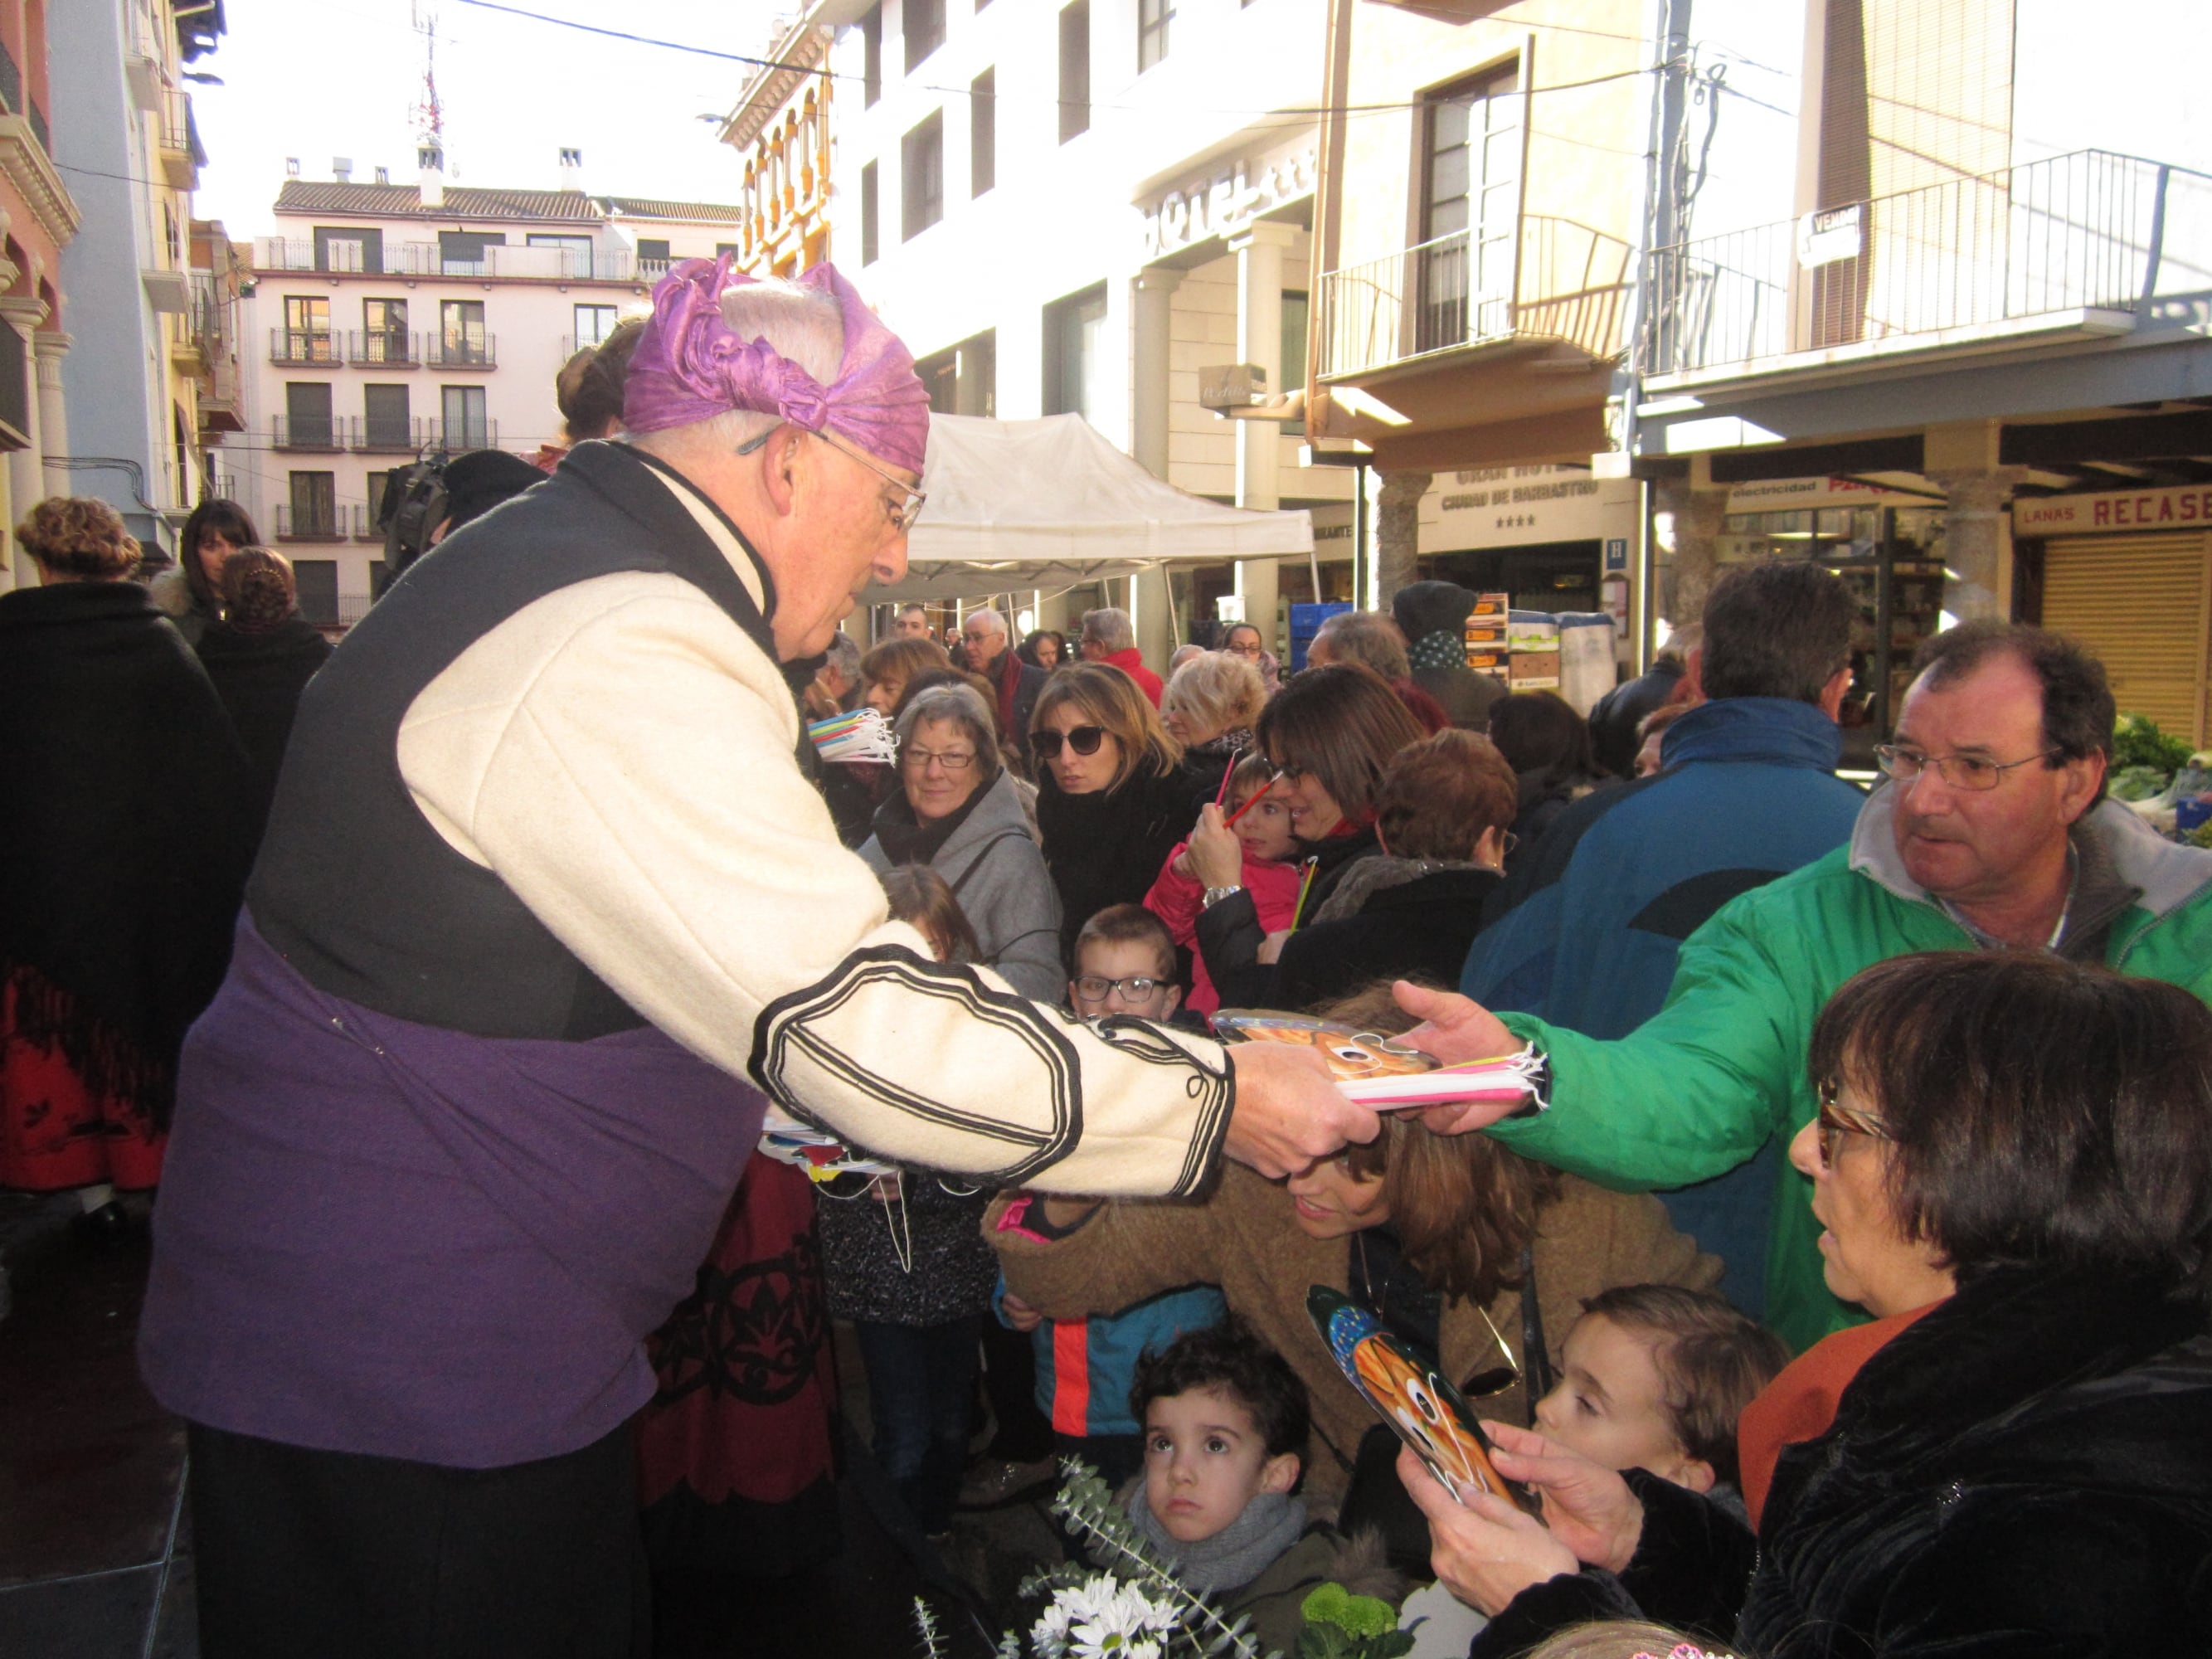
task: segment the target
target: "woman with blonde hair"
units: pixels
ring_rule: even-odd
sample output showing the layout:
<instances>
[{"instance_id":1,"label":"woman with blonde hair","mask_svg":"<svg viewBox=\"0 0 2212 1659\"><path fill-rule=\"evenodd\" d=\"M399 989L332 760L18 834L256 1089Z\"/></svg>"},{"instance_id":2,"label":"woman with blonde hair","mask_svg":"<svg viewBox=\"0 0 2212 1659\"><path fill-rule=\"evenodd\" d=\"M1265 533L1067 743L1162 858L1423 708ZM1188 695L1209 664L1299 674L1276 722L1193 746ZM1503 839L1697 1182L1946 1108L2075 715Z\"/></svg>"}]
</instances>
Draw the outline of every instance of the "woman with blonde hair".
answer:
<instances>
[{"instance_id":1,"label":"woman with blonde hair","mask_svg":"<svg viewBox=\"0 0 2212 1659\"><path fill-rule=\"evenodd\" d=\"M112 508L94 499L54 498L37 505L16 533L39 567L41 585L0 594L0 764L8 777L9 810L0 815L0 1186L47 1191L76 1188L100 1227L121 1225L112 1187L149 1188L158 1182L181 1039L222 981L248 857L252 791L245 756L215 690L189 647L133 575L141 551Z\"/></svg>"},{"instance_id":2,"label":"woman with blonde hair","mask_svg":"<svg viewBox=\"0 0 2212 1659\"><path fill-rule=\"evenodd\" d=\"M1189 833L1203 797L1182 767L1183 752L1135 681L1118 668L1101 663L1077 663L1051 678L1039 695L1029 735L1039 773L1037 816L1044 854L1061 902L1060 950L1067 960L1076 936L1092 915L1113 904L1140 903L1172 849Z\"/></svg>"},{"instance_id":3,"label":"woman with blonde hair","mask_svg":"<svg viewBox=\"0 0 2212 1659\"><path fill-rule=\"evenodd\" d=\"M1226 773L1254 743L1253 727L1268 698L1258 669L1239 657L1224 653L1202 653L1173 672L1164 692L1162 709L1164 727L1184 748L1184 765L1195 787L1210 799L1218 798Z\"/></svg>"}]
</instances>

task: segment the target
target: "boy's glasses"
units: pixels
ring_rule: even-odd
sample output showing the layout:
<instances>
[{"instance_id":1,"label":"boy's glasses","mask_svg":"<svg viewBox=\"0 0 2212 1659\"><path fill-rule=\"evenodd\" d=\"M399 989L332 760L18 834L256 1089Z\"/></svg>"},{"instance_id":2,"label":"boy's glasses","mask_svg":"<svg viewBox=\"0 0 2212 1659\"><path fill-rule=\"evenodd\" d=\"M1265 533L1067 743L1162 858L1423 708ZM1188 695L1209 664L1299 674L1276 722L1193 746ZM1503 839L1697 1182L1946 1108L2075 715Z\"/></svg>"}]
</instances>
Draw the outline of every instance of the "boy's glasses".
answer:
<instances>
[{"instance_id":1,"label":"boy's glasses","mask_svg":"<svg viewBox=\"0 0 2212 1659\"><path fill-rule=\"evenodd\" d=\"M1105 728L1096 724L1073 727L1064 733L1051 730L1039 730L1031 734L1032 747L1040 758L1048 761L1056 759L1061 753L1063 743L1078 756L1091 756L1098 751L1106 735Z\"/></svg>"},{"instance_id":2,"label":"boy's glasses","mask_svg":"<svg viewBox=\"0 0 2212 1659\"><path fill-rule=\"evenodd\" d=\"M1119 991L1124 1001L1133 1003L1148 999L1165 981L1148 976L1131 976L1112 978L1098 975L1078 975L1074 981L1079 998L1085 1002L1098 1003L1104 1002L1112 993Z\"/></svg>"},{"instance_id":3,"label":"boy's glasses","mask_svg":"<svg viewBox=\"0 0 2212 1659\"><path fill-rule=\"evenodd\" d=\"M1893 1139L1888 1126L1878 1116L1840 1103L1838 1082L1832 1078L1822 1080L1815 1090L1819 1103L1817 1120L1818 1144L1823 1167L1833 1170L1844 1135L1850 1132L1884 1140Z\"/></svg>"}]
</instances>

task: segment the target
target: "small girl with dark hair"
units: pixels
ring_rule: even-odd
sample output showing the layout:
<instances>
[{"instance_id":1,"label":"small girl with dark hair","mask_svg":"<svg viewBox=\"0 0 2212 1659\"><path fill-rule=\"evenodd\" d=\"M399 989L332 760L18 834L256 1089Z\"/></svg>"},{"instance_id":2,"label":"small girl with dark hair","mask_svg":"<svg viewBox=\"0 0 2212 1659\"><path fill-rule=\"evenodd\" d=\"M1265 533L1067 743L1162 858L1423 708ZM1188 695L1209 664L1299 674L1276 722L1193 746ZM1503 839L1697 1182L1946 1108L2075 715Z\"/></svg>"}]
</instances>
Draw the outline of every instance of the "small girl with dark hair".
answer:
<instances>
[{"instance_id":1,"label":"small girl with dark hair","mask_svg":"<svg viewBox=\"0 0 2212 1659\"><path fill-rule=\"evenodd\" d=\"M266 819L299 702L307 684L332 653L331 643L298 612L294 573L283 556L266 548L246 547L229 555L222 568L222 617L208 625L198 643L200 659L231 718L253 769L255 840Z\"/></svg>"}]
</instances>

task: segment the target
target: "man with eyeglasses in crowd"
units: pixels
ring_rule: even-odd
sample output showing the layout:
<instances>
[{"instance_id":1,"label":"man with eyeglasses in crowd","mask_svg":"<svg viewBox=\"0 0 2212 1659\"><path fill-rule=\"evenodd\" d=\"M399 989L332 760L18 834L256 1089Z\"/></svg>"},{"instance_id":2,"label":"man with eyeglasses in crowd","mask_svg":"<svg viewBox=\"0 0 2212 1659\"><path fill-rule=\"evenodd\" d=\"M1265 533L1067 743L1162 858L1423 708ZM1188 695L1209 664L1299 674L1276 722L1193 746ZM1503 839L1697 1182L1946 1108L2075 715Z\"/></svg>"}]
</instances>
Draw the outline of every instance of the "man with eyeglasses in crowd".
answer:
<instances>
[{"instance_id":1,"label":"man with eyeglasses in crowd","mask_svg":"<svg viewBox=\"0 0 2212 1659\"><path fill-rule=\"evenodd\" d=\"M1026 756L1030 720L1038 696L1049 676L1043 668L1024 663L1011 647L1009 627L1002 613L987 607L969 613L963 621L961 634L968 672L981 676L992 684L1000 731L1010 743Z\"/></svg>"},{"instance_id":2,"label":"man with eyeglasses in crowd","mask_svg":"<svg viewBox=\"0 0 2212 1659\"><path fill-rule=\"evenodd\" d=\"M1887 778L1860 809L1849 843L1809 866L1733 900L1685 942L1666 1007L1626 1037L1602 1042L1522 1013L1499 1018L1466 997L1437 994L1420 1004L1430 1026L1412 1039L1450 1060L1498 1054L1532 1040L1547 1056L1553 1082L1550 1109L1492 1124L1490 1131L1523 1154L1616 1187L1671 1188L1716 1176L1741 1163L1778 1132L1785 1140L1818 1113L1805 1057L1814 1017L1841 983L1870 963L1912 951L1990 949L2043 951L2179 984L2212 1000L2212 853L2168 843L2104 793L2115 705L2101 664L2075 643L2034 627L1976 621L1925 641L1891 743L1876 751ZM1785 1169L1771 1218L1765 1318L1799 1350L1860 1316L1826 1290L1805 1177ZM1430 1126L1455 1132L1499 1117L1501 1108L1434 1108Z\"/></svg>"},{"instance_id":3,"label":"man with eyeglasses in crowd","mask_svg":"<svg viewBox=\"0 0 2212 1659\"><path fill-rule=\"evenodd\" d=\"M891 1160L1048 1189L1187 1195L1229 1154L1281 1175L1377 1131L1310 1059L1152 1029L1139 1043L1018 995L988 969L940 965L836 833L800 765L793 668L822 653L862 587L903 576L929 419L910 355L829 265L791 283L733 280L729 258L684 261L659 283L628 376L623 441L580 443L544 483L461 531L398 580L309 688L221 993L186 1042L139 1349L152 1393L188 1423L202 1644L232 1659L459 1650L617 1658L643 1649L629 1418L654 1392L642 1340L690 1291L772 1098Z\"/></svg>"}]
</instances>

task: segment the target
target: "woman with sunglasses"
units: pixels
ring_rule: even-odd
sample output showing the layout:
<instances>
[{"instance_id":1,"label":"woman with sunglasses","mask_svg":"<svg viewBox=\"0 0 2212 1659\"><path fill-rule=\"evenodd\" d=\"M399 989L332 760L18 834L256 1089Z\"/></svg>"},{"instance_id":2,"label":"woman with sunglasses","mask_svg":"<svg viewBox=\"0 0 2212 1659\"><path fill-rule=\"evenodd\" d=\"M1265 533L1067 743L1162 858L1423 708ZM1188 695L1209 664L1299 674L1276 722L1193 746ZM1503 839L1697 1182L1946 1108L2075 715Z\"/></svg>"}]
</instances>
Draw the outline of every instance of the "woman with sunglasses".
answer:
<instances>
[{"instance_id":1,"label":"woman with sunglasses","mask_svg":"<svg viewBox=\"0 0 2212 1659\"><path fill-rule=\"evenodd\" d=\"M1200 793L1182 764L1183 752L1135 681L1111 665L1082 662L1054 674L1039 695L1029 735L1038 773L1037 817L1043 850L1062 908L1060 946L1063 960L1071 960L1075 937L1090 917L1111 905L1141 902L1170 854L1189 832L1200 803Z\"/></svg>"},{"instance_id":2,"label":"woman with sunglasses","mask_svg":"<svg viewBox=\"0 0 2212 1659\"><path fill-rule=\"evenodd\" d=\"M1311 668L1297 675L1261 713L1256 730L1257 749L1279 770L1275 793L1291 804L1292 829L1313 874L1299 916L1310 920L1330 899L1352 865L1380 851L1375 829L1382 778L1395 756L1429 735L1382 678L1362 665L1341 664ZM1217 809L1208 806L1190 841L1190 869L1205 886L1206 900L1197 923L1200 951L1226 1006L1267 1006L1279 939L1271 943L1240 880L1241 848Z\"/></svg>"},{"instance_id":3,"label":"woman with sunglasses","mask_svg":"<svg viewBox=\"0 0 2212 1659\"><path fill-rule=\"evenodd\" d=\"M1547 1522L1480 1499L1463 1509L1401 1460L1401 1474L1431 1519L1437 1568L1458 1596L1496 1615L1472 1649L1476 1659L1522 1652L1553 1628L1644 1610L1745 1651L1797 1656L1965 1656L2200 1651L2207 1626L2206 1560L2212 1559L2212 1331L2208 1331L2208 1253L2212 1253L2212 1012L2182 988L2030 952L1902 956L1864 970L1838 990L1814 1025L1808 1061L1822 1103L1790 1148L1810 1188L1828 1286L1876 1317L1816 1344L1752 1403L1740 1425L1745 1494L1757 1532L1640 1471L1610 1474L1528 1433L1504 1432L1500 1471L1540 1490Z\"/></svg>"},{"instance_id":4,"label":"woman with sunglasses","mask_svg":"<svg viewBox=\"0 0 2212 1659\"><path fill-rule=\"evenodd\" d=\"M1528 1338L1541 1329L1564 1334L1587 1297L1616 1285L1660 1281L1706 1289L1717 1279L1720 1265L1671 1228L1656 1199L1610 1193L1522 1158L1486 1136L1433 1136L1407 1115L1384 1115L1381 1138L1278 1183L1232 1169L1204 1204L1000 1197L985 1220L1012 1297L1054 1319L1112 1312L1166 1290L1196 1283L1218 1284L1228 1305L1297 1369L1310 1393L1316 1443L1305 1477L1309 1500L1330 1508L1345 1494L1363 1438L1371 1428L1390 1437L1337 1370L1306 1312L1309 1287L1327 1285L1370 1306L1398 1333L1437 1354L1455 1381L1466 1379L1496 1415L1524 1423L1542 1391L1549 1359ZM1383 992L1332 1006L1328 1014L1387 1035L1412 1023ZM1537 1311L1523 1306L1523 1288L1533 1276Z\"/></svg>"},{"instance_id":5,"label":"woman with sunglasses","mask_svg":"<svg viewBox=\"0 0 2212 1659\"><path fill-rule=\"evenodd\" d=\"M979 936L976 959L994 968L1023 996L1053 999L1066 980L1059 955L1060 904L1030 828L1014 776L1000 764L994 720L984 697L964 683L929 685L912 696L896 721L900 790L876 810L872 834L859 853L880 876L908 864L931 866L944 878Z\"/></svg>"}]
</instances>

